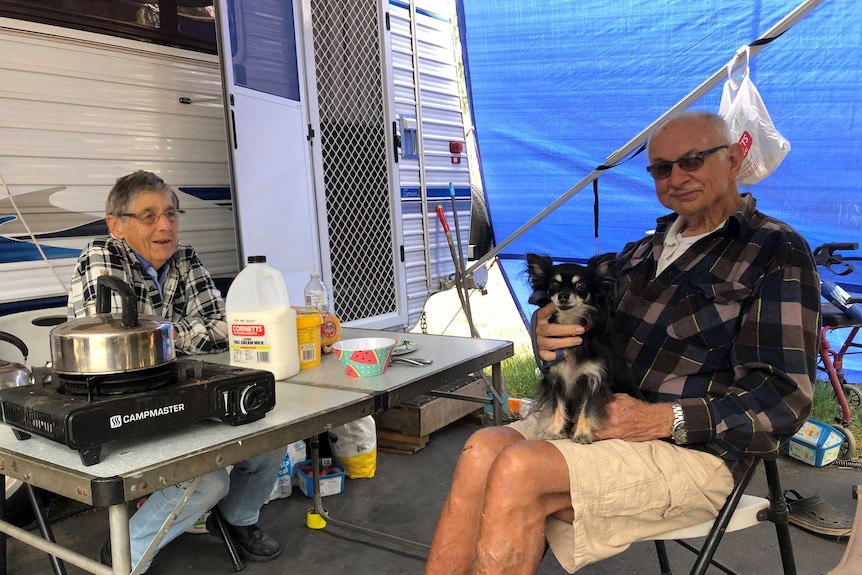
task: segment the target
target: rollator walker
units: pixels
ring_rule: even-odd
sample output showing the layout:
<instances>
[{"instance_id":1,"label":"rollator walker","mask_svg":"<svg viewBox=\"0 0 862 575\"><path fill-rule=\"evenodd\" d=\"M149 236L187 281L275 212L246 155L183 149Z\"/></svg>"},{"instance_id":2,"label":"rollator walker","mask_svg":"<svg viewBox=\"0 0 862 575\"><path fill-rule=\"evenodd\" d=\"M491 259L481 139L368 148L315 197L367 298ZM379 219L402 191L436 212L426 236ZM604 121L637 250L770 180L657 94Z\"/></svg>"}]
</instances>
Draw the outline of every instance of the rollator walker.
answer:
<instances>
[{"instance_id":1,"label":"rollator walker","mask_svg":"<svg viewBox=\"0 0 862 575\"><path fill-rule=\"evenodd\" d=\"M853 456L856 450L856 441L850 429L850 421L854 414L858 417L862 412L862 391L859 386L848 382L845 377L843 362L846 355L862 353L862 342L855 341L862 325L862 297L852 296L834 281L824 279L821 283L821 294L828 302L822 304L819 350L820 360L818 367L827 374L840 407L840 414L834 421L840 425L845 438L839 454L839 459L847 459ZM816 247L813 251L815 263L838 276L845 276L853 272L854 268L850 261L862 261L861 256L846 256L836 253L840 251L853 251L858 249L858 243L828 243ZM834 330L837 337L832 340L841 342L837 349L830 343L829 336ZM847 330L846 334L835 330Z\"/></svg>"}]
</instances>

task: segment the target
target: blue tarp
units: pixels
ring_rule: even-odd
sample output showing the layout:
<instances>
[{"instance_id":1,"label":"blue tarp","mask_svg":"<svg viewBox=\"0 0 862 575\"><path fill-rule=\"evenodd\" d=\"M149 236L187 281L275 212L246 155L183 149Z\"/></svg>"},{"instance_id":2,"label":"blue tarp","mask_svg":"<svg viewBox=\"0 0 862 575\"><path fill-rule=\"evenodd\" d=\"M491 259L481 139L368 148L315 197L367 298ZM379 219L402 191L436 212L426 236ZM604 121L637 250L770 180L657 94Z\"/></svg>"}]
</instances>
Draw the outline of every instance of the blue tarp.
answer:
<instances>
[{"instance_id":1,"label":"blue tarp","mask_svg":"<svg viewBox=\"0 0 862 575\"><path fill-rule=\"evenodd\" d=\"M800 4L799 0L593 0L589 2L513 0L483 2L458 0L462 45L488 209L495 240L501 242L582 179L720 68L725 66L740 47L748 45ZM776 173L751 189L762 211L790 223L806 237L812 247L830 241L859 242L862 236L862 3L857 0L826 0L751 60L752 76L779 131L791 142L792 149ZM592 186L588 186L499 254L504 272L526 316L534 309L527 304L523 254L532 251L563 259L584 260L597 252L594 239ZM655 199L653 183L646 171L645 153L606 172L599 179L600 206L599 251L616 251L655 227L655 218L667 212ZM718 111L722 81L690 108ZM837 279L826 272L823 279L836 279L850 291L862 293L862 267L851 276Z\"/></svg>"}]
</instances>

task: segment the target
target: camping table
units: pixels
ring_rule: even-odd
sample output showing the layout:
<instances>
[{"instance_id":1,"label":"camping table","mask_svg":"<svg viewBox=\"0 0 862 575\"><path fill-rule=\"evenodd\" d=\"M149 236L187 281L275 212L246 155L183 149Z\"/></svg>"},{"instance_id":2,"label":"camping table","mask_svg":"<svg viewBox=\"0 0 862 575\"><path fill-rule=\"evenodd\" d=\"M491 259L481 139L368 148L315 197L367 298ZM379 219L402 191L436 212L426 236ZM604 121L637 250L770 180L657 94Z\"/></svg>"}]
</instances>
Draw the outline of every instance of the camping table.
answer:
<instances>
[{"instance_id":1,"label":"camping table","mask_svg":"<svg viewBox=\"0 0 862 575\"><path fill-rule=\"evenodd\" d=\"M9 426L0 425L0 472L32 485L89 505L108 508L111 541L113 549L124 549L129 563L128 502L174 484L197 477L309 436L329 427L342 424L372 412L373 399L366 393L322 389L286 382L276 382L276 407L263 419L240 426L230 426L214 421L204 421L146 436L135 442L111 442L103 445L101 463L83 467L78 452L63 445L35 436L25 441L16 440ZM58 546L5 522L0 522L0 530L93 573L128 574L132 567L115 564L113 571L91 559Z\"/></svg>"},{"instance_id":2,"label":"camping table","mask_svg":"<svg viewBox=\"0 0 862 575\"><path fill-rule=\"evenodd\" d=\"M442 385L453 379L491 365L494 383L499 390L501 379L499 362L513 354L512 342L410 334L409 338L420 344L422 356L434 360L430 366L391 368L378 378L353 379L346 376L335 356L325 356L320 367L301 372L289 380L276 382L276 406L265 418L238 427L212 421L204 421L146 436L134 441L117 441L103 445L101 463L84 467L76 450L34 435L27 441L16 440L9 426L0 425L0 473L91 506L108 507L110 536L113 549L125 551L125 561L116 561L112 570L92 559L0 520L0 531L97 575L128 574L131 570L129 550L128 513L127 503L172 484L191 479L370 414L382 412L389 406ZM343 338L396 335L374 330L357 330L345 328ZM207 361L227 361L227 354L200 357ZM5 561L0 567L0 573L5 573Z\"/></svg>"},{"instance_id":3,"label":"camping table","mask_svg":"<svg viewBox=\"0 0 862 575\"><path fill-rule=\"evenodd\" d=\"M419 357L433 360L430 365L416 366L401 364L392 364L381 376L366 378L347 377L337 358L331 355L324 357L319 367L301 372L289 380L317 387L350 391L359 391L371 394L374 399L374 412L379 413L415 396L432 391L471 373L478 372L488 366L492 366L491 385L498 398L502 392L502 376L500 362L513 355L513 344L508 341L423 334L382 332L378 330L344 328L342 334L342 340L366 337L382 337L401 338L417 343L418 349L405 357ZM501 424L503 406L496 400L493 404L495 424ZM456 395L455 399L465 399Z\"/></svg>"}]
</instances>

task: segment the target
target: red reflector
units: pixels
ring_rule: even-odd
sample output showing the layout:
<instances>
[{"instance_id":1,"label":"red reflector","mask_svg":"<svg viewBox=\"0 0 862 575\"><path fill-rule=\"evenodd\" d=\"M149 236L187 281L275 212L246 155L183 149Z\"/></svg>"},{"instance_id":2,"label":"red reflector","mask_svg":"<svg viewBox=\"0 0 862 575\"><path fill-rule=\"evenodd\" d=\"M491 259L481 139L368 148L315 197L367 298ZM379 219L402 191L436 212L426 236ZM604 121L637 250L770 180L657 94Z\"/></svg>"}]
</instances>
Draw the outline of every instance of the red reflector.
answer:
<instances>
[{"instance_id":1,"label":"red reflector","mask_svg":"<svg viewBox=\"0 0 862 575\"><path fill-rule=\"evenodd\" d=\"M454 154L458 154L462 153L463 149L463 143L456 141L449 141L449 149L450 153Z\"/></svg>"}]
</instances>

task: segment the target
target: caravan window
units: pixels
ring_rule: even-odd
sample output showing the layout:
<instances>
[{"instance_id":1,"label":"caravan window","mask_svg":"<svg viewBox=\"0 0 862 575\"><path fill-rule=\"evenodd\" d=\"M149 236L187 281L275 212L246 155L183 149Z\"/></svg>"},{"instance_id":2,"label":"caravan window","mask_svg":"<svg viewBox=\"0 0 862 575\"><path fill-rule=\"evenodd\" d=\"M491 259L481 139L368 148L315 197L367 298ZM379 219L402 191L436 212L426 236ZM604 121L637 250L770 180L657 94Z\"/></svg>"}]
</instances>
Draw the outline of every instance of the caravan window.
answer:
<instances>
[{"instance_id":1,"label":"caravan window","mask_svg":"<svg viewBox=\"0 0 862 575\"><path fill-rule=\"evenodd\" d=\"M215 10L213 0L0 0L0 16L7 16L134 39L150 41L173 46L212 53L216 53L215 24Z\"/></svg>"}]
</instances>

